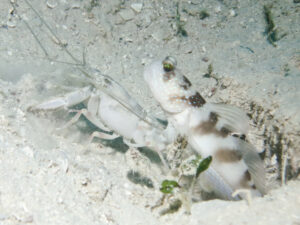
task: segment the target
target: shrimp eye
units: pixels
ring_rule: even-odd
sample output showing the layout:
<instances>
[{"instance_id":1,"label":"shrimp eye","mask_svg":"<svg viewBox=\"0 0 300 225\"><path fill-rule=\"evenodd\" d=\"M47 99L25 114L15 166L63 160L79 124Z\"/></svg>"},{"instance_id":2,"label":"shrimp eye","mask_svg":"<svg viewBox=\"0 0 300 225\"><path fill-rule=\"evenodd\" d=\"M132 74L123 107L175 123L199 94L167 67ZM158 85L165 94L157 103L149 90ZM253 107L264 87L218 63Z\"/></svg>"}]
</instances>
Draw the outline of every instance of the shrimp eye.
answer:
<instances>
[{"instance_id":1,"label":"shrimp eye","mask_svg":"<svg viewBox=\"0 0 300 225\"><path fill-rule=\"evenodd\" d=\"M168 56L163 60L163 68L165 72L170 72L174 70L176 65L176 59L172 57Z\"/></svg>"}]
</instances>

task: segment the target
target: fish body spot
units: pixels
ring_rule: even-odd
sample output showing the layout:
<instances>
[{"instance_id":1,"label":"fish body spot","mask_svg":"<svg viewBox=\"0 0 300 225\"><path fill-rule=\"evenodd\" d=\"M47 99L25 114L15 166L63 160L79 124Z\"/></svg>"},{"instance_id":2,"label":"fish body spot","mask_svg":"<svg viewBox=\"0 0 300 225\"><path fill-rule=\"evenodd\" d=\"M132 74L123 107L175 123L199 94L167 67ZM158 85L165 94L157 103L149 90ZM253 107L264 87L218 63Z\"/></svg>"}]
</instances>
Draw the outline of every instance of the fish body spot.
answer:
<instances>
[{"instance_id":1,"label":"fish body spot","mask_svg":"<svg viewBox=\"0 0 300 225\"><path fill-rule=\"evenodd\" d=\"M210 134L214 134L217 136L225 138L232 132L230 130L224 127L222 127L219 131L216 127L217 121L218 123L218 114L214 112L211 112L207 121L203 121L200 123L195 127L195 131L199 134L203 135Z\"/></svg>"},{"instance_id":2,"label":"fish body spot","mask_svg":"<svg viewBox=\"0 0 300 225\"><path fill-rule=\"evenodd\" d=\"M189 104L190 104L195 107L199 107L203 106L206 102L203 97L198 93L200 92L195 92L197 93L193 95L188 98L189 102Z\"/></svg>"},{"instance_id":3,"label":"fish body spot","mask_svg":"<svg viewBox=\"0 0 300 225\"><path fill-rule=\"evenodd\" d=\"M226 163L232 163L240 161L242 158L242 157L236 150L224 149L220 149L216 151L215 155L215 159L219 161L219 162Z\"/></svg>"}]
</instances>

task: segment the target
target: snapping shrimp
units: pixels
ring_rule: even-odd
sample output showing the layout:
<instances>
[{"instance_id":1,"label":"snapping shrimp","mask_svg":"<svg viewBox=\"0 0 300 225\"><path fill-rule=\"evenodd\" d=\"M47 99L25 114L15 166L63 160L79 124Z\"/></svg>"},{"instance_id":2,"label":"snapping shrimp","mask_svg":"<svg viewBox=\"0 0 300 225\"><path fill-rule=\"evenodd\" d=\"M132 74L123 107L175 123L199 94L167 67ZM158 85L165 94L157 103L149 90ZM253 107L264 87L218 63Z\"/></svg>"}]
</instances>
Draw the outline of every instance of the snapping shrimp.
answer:
<instances>
[{"instance_id":1,"label":"snapping shrimp","mask_svg":"<svg viewBox=\"0 0 300 225\"><path fill-rule=\"evenodd\" d=\"M92 123L105 132L95 132L91 135L90 142L96 137L104 139L113 139L122 136L125 143L130 146L137 147L148 147L156 151L159 155L166 168L167 165L161 152L170 141L172 134L172 129L168 129L153 116L149 115L125 89L116 81L109 76L103 74L96 70L85 65L75 65L83 76L88 85L80 89L67 94L44 102L34 106L29 107L28 111L46 111L50 110L67 109L80 103L87 102L87 107L80 110L69 110L77 113L64 127L67 127L79 120L81 115L86 117ZM71 58L76 63L79 61L68 51L67 47L53 31L50 27L27 0L24 1L38 17L55 38L57 42L62 48ZM27 22L23 20L24 22L47 56L48 54ZM108 134L108 132L113 132L113 134Z\"/></svg>"}]
</instances>

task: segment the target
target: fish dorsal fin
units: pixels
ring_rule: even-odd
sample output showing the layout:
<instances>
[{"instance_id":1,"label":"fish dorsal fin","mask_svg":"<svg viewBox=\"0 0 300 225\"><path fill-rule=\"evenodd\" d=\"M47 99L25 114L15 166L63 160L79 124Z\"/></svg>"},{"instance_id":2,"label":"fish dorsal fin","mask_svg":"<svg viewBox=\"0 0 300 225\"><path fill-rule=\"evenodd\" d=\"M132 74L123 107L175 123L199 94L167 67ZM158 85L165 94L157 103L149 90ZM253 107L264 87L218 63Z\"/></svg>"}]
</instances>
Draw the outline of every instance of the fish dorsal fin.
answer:
<instances>
[{"instance_id":1,"label":"fish dorsal fin","mask_svg":"<svg viewBox=\"0 0 300 225\"><path fill-rule=\"evenodd\" d=\"M239 146L239 150L238 150L241 154L243 159L247 166L252 179L256 187L263 195L267 193L266 180L266 176L264 166L264 164L256 150L254 146L242 140L238 139L237 140Z\"/></svg>"},{"instance_id":2,"label":"fish dorsal fin","mask_svg":"<svg viewBox=\"0 0 300 225\"><path fill-rule=\"evenodd\" d=\"M212 112L215 112L218 116L218 121L216 125L217 129L225 128L234 133L247 134L249 127L249 122L248 124L249 119L247 116L245 112L238 108L230 105L222 104L211 103L207 103L206 105L205 103L205 107Z\"/></svg>"}]
</instances>

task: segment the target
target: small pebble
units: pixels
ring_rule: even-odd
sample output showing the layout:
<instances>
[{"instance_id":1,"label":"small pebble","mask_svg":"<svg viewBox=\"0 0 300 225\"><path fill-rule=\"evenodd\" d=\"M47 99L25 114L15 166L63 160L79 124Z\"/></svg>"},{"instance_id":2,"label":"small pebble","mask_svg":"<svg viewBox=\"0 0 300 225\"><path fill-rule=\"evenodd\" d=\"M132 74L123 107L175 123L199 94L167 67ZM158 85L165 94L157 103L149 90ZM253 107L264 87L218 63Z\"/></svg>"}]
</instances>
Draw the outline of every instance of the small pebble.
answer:
<instances>
[{"instance_id":1,"label":"small pebble","mask_svg":"<svg viewBox=\"0 0 300 225\"><path fill-rule=\"evenodd\" d=\"M81 3L77 2L73 4L72 4L71 8L74 9L80 9L80 4Z\"/></svg>"},{"instance_id":2,"label":"small pebble","mask_svg":"<svg viewBox=\"0 0 300 225\"><path fill-rule=\"evenodd\" d=\"M237 15L235 11L236 10L231 9L229 12L229 14L231 17L235 17Z\"/></svg>"},{"instance_id":3,"label":"small pebble","mask_svg":"<svg viewBox=\"0 0 300 225\"><path fill-rule=\"evenodd\" d=\"M162 30L157 30L152 33L151 35L156 41L160 42L164 40L169 39L167 38L171 36L171 35L168 30L164 29L160 29Z\"/></svg>"},{"instance_id":4,"label":"small pebble","mask_svg":"<svg viewBox=\"0 0 300 225\"><path fill-rule=\"evenodd\" d=\"M15 9L14 8L10 8L9 10L9 14L12 15L14 14Z\"/></svg>"},{"instance_id":5,"label":"small pebble","mask_svg":"<svg viewBox=\"0 0 300 225\"><path fill-rule=\"evenodd\" d=\"M143 5L142 3L133 3L132 5L131 3L131 7L136 13L140 13L142 11Z\"/></svg>"},{"instance_id":6,"label":"small pebble","mask_svg":"<svg viewBox=\"0 0 300 225\"><path fill-rule=\"evenodd\" d=\"M220 13L221 11L221 6L217 6L215 9L216 14L217 13Z\"/></svg>"},{"instance_id":7,"label":"small pebble","mask_svg":"<svg viewBox=\"0 0 300 225\"><path fill-rule=\"evenodd\" d=\"M13 18L12 20L8 20L6 24L7 26L7 27L11 28L15 28L16 26L16 22Z\"/></svg>"},{"instance_id":8,"label":"small pebble","mask_svg":"<svg viewBox=\"0 0 300 225\"><path fill-rule=\"evenodd\" d=\"M203 57L202 60L204 62L208 62L209 60L209 58L207 57Z\"/></svg>"},{"instance_id":9,"label":"small pebble","mask_svg":"<svg viewBox=\"0 0 300 225\"><path fill-rule=\"evenodd\" d=\"M55 8L58 4L56 0L48 0L46 3L47 7L51 9Z\"/></svg>"},{"instance_id":10,"label":"small pebble","mask_svg":"<svg viewBox=\"0 0 300 225\"><path fill-rule=\"evenodd\" d=\"M135 15L133 11L130 9L125 9L121 11L120 12L119 14L123 20L128 21L133 19Z\"/></svg>"}]
</instances>

